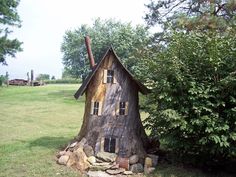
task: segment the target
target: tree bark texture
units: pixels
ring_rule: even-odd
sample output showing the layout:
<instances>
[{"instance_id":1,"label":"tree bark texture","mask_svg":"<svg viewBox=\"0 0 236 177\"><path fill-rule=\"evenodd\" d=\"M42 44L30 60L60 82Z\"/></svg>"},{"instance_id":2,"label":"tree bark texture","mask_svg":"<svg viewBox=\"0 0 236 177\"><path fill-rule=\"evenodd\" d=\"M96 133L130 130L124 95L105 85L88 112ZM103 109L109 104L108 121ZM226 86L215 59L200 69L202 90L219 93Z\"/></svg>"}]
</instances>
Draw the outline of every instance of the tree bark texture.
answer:
<instances>
[{"instance_id":1,"label":"tree bark texture","mask_svg":"<svg viewBox=\"0 0 236 177\"><path fill-rule=\"evenodd\" d=\"M138 88L132 77L124 68L117 59L115 54L110 50L106 55L97 71L86 88L86 96L85 109L82 127L78 136L81 140L84 136L87 140L89 145L92 146L95 152L104 151L104 138L116 138L116 152L119 156L128 157L134 154L138 154L141 158L146 155L145 149L148 145L148 139L145 132L140 118L139 107ZM114 83L104 83L104 70L114 70ZM120 102L124 102L128 103L127 111L126 115L117 115L117 106ZM91 104L94 102L100 102L101 115L93 115L91 109Z\"/></svg>"}]
</instances>

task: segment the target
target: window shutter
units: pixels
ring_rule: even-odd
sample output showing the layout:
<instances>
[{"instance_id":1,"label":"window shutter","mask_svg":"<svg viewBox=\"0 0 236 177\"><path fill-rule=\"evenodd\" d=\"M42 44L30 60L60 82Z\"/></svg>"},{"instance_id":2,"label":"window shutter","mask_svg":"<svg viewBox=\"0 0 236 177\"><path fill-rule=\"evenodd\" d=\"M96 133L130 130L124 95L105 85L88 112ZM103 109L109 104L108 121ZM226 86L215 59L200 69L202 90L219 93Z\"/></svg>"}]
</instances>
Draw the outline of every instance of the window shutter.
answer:
<instances>
[{"instance_id":1,"label":"window shutter","mask_svg":"<svg viewBox=\"0 0 236 177\"><path fill-rule=\"evenodd\" d=\"M103 71L103 83L107 83L107 70L105 68Z\"/></svg>"},{"instance_id":2,"label":"window shutter","mask_svg":"<svg viewBox=\"0 0 236 177\"><path fill-rule=\"evenodd\" d=\"M128 102L125 102L125 115L128 115Z\"/></svg>"},{"instance_id":3,"label":"window shutter","mask_svg":"<svg viewBox=\"0 0 236 177\"><path fill-rule=\"evenodd\" d=\"M102 102L99 102L98 117L99 116L103 115L102 114L102 105L103 107Z\"/></svg>"},{"instance_id":4,"label":"window shutter","mask_svg":"<svg viewBox=\"0 0 236 177\"><path fill-rule=\"evenodd\" d=\"M114 70L113 79L113 83L116 84L117 83L116 76L116 72Z\"/></svg>"},{"instance_id":5,"label":"window shutter","mask_svg":"<svg viewBox=\"0 0 236 177\"><path fill-rule=\"evenodd\" d=\"M119 140L120 139L116 138L116 142L115 153L118 153L119 151Z\"/></svg>"},{"instance_id":6,"label":"window shutter","mask_svg":"<svg viewBox=\"0 0 236 177\"><path fill-rule=\"evenodd\" d=\"M103 137L101 138L100 147L100 151L103 152L104 152L104 144L105 138Z\"/></svg>"},{"instance_id":7,"label":"window shutter","mask_svg":"<svg viewBox=\"0 0 236 177\"><path fill-rule=\"evenodd\" d=\"M94 101L91 101L91 105L90 114L93 115L94 107Z\"/></svg>"},{"instance_id":8,"label":"window shutter","mask_svg":"<svg viewBox=\"0 0 236 177\"><path fill-rule=\"evenodd\" d=\"M115 114L118 115L119 115L119 105L120 107L119 103L120 104L119 100L116 104L115 110Z\"/></svg>"}]
</instances>

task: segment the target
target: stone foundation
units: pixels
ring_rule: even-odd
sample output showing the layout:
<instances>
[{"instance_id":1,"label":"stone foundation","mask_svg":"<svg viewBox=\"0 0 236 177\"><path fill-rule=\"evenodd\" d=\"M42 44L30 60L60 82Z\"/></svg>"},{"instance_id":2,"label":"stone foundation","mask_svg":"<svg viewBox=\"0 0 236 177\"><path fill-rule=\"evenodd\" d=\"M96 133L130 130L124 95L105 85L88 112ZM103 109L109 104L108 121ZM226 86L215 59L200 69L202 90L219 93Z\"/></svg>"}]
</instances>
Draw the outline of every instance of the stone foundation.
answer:
<instances>
[{"instance_id":1,"label":"stone foundation","mask_svg":"<svg viewBox=\"0 0 236 177\"><path fill-rule=\"evenodd\" d=\"M64 151L60 151L57 155L57 163L63 165L76 169L86 174L91 177L95 176L99 176L99 173L102 177L109 176L128 176L133 175L139 173L143 173L148 174L154 171L158 161L158 156L152 154L148 154L144 159L135 154L127 158L118 157L115 153L102 152L94 153L94 149L88 144L86 139L82 138L81 142L76 141L67 146Z\"/></svg>"}]
</instances>

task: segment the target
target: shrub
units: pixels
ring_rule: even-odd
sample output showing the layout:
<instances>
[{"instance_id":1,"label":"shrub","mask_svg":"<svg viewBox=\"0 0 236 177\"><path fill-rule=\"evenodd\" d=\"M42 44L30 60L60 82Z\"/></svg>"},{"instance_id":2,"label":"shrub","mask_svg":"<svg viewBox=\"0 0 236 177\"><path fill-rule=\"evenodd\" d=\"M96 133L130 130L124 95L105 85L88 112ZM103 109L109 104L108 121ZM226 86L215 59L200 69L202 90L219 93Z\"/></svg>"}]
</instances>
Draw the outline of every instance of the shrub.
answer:
<instances>
[{"instance_id":1,"label":"shrub","mask_svg":"<svg viewBox=\"0 0 236 177\"><path fill-rule=\"evenodd\" d=\"M169 45L156 54L155 58L149 61L148 67L149 67L147 75L153 92L148 97L145 108L150 115L146 120L146 124L147 128L151 129L151 135L157 135L168 142L168 147L183 157L190 157L198 163L204 163L208 161L217 161L236 157L236 62L236 36L231 34L225 35L209 32L190 32L188 33L174 33L171 37L171 41Z\"/></svg>"}]
</instances>

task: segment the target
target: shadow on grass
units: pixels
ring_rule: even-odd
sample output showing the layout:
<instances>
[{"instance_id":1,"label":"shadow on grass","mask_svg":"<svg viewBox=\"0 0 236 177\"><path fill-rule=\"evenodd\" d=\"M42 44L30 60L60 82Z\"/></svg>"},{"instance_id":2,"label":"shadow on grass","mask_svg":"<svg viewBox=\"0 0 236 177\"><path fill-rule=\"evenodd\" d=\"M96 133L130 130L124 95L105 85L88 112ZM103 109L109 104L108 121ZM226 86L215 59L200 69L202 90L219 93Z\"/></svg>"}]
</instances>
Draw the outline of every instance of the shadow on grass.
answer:
<instances>
[{"instance_id":1,"label":"shadow on grass","mask_svg":"<svg viewBox=\"0 0 236 177\"><path fill-rule=\"evenodd\" d=\"M30 142L29 145L30 148L38 146L47 148L52 149L62 149L70 142L71 138L63 137L56 137L44 136L46 137L41 137L37 139Z\"/></svg>"}]
</instances>

